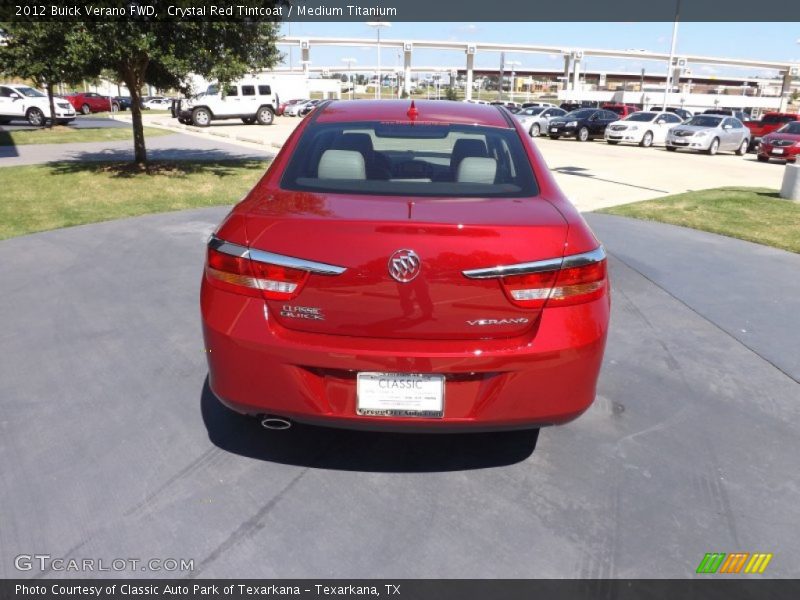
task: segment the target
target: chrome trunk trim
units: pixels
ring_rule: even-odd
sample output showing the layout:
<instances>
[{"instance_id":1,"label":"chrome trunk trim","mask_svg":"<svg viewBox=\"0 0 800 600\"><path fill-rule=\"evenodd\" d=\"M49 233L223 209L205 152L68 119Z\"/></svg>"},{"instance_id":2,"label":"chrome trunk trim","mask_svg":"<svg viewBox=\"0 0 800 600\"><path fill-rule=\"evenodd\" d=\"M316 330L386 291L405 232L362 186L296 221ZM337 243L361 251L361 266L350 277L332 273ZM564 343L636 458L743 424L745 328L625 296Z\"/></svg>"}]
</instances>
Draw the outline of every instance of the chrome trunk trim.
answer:
<instances>
[{"instance_id":1,"label":"chrome trunk trim","mask_svg":"<svg viewBox=\"0 0 800 600\"><path fill-rule=\"evenodd\" d=\"M306 271L324 275L339 275L345 272L346 268L319 262L307 260L250 248L222 240L212 235L207 245L211 248L223 253L242 258L248 258L253 261Z\"/></svg>"},{"instance_id":2,"label":"chrome trunk trim","mask_svg":"<svg viewBox=\"0 0 800 600\"><path fill-rule=\"evenodd\" d=\"M464 276L471 279L479 279L494 278L506 276L529 274L583 266L601 261L606 258L606 253L602 245L594 250L584 253L557 258L547 259L531 262L462 271Z\"/></svg>"}]
</instances>

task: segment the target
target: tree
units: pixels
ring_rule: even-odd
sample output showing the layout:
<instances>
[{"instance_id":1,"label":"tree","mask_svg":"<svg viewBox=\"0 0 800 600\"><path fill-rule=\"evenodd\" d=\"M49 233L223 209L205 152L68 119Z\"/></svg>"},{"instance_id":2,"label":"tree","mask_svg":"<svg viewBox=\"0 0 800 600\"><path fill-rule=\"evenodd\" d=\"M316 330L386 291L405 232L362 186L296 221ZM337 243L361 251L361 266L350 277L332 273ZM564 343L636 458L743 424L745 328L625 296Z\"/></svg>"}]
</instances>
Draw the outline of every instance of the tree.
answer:
<instances>
[{"instance_id":1,"label":"tree","mask_svg":"<svg viewBox=\"0 0 800 600\"><path fill-rule=\"evenodd\" d=\"M191 73L218 81L223 85L247 73L274 66L280 56L276 47L278 31L276 23L268 21L220 21L208 22L185 20L175 22L131 21L77 23L68 54L79 59L84 56L92 57L86 72L86 76L99 75L104 68L113 71L119 80L124 82L130 92L135 162L141 166L145 166L147 158L140 102L142 85L149 84L161 89L173 88L189 91L186 76ZM257 2L262 7L271 3Z\"/></svg>"},{"instance_id":2,"label":"tree","mask_svg":"<svg viewBox=\"0 0 800 600\"><path fill-rule=\"evenodd\" d=\"M64 82L72 83L81 79L89 64L85 60L69 56L63 50L70 45L75 30L73 22L10 22L0 24L0 28L5 36L5 43L0 46L0 64L4 73L22 78L33 80L38 86L46 89L49 97L50 111L50 128L55 122L54 88L57 83Z\"/></svg>"}]
</instances>

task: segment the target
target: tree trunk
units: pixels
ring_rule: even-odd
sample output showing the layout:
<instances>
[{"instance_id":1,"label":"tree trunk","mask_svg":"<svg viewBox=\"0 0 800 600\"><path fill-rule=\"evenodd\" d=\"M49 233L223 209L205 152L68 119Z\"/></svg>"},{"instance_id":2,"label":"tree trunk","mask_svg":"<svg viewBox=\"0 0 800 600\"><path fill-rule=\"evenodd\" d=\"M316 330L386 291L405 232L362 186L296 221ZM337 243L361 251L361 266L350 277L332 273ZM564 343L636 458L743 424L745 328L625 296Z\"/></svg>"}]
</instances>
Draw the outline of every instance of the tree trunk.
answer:
<instances>
[{"instance_id":1,"label":"tree trunk","mask_svg":"<svg viewBox=\"0 0 800 600\"><path fill-rule=\"evenodd\" d=\"M129 90L131 99L131 109L134 144L134 162L142 168L146 167L147 159L147 154L142 119L140 85L141 79L135 73L129 72L125 72L124 80Z\"/></svg>"},{"instance_id":2,"label":"tree trunk","mask_svg":"<svg viewBox=\"0 0 800 600\"><path fill-rule=\"evenodd\" d=\"M50 116L49 128L52 129L56 122L55 104L54 97L54 85L49 79L46 83L46 88L49 100Z\"/></svg>"}]
</instances>

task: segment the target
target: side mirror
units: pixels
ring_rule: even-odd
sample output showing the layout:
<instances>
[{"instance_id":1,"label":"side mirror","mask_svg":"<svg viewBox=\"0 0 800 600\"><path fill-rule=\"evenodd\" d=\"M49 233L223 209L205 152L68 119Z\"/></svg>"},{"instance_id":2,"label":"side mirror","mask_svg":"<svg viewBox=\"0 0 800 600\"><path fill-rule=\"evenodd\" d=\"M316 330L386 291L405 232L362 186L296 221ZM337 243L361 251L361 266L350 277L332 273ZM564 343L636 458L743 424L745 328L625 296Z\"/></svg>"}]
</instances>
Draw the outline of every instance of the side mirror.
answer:
<instances>
[{"instance_id":1,"label":"side mirror","mask_svg":"<svg viewBox=\"0 0 800 600\"><path fill-rule=\"evenodd\" d=\"M9 97L13 100L17 100L21 98L21 97L18 93L14 92L12 92Z\"/></svg>"}]
</instances>

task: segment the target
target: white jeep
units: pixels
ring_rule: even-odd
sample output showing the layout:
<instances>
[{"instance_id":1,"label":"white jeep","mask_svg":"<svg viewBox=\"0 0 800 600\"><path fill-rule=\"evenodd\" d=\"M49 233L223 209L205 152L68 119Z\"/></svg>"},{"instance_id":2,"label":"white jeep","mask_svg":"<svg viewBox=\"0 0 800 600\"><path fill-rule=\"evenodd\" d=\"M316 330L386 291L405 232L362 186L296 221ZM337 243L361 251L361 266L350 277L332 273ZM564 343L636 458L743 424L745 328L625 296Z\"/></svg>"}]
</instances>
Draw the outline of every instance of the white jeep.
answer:
<instances>
[{"instance_id":1,"label":"white jeep","mask_svg":"<svg viewBox=\"0 0 800 600\"><path fill-rule=\"evenodd\" d=\"M15 84L0 84L0 124L5 124L13 120L27 120L32 126L39 127L44 126L50 118L50 105L47 95L27 85ZM72 121L77 117L75 111L71 104L63 98L55 97L54 102L56 123L65 124Z\"/></svg>"},{"instance_id":2,"label":"white jeep","mask_svg":"<svg viewBox=\"0 0 800 600\"><path fill-rule=\"evenodd\" d=\"M209 126L212 120L240 118L245 124L257 123L263 125L272 124L278 104L278 98L271 84L253 79L234 82L225 87L224 93L220 93L219 86L211 84L205 93L200 94L195 98L176 101L173 108L173 116L182 123L203 127Z\"/></svg>"}]
</instances>

